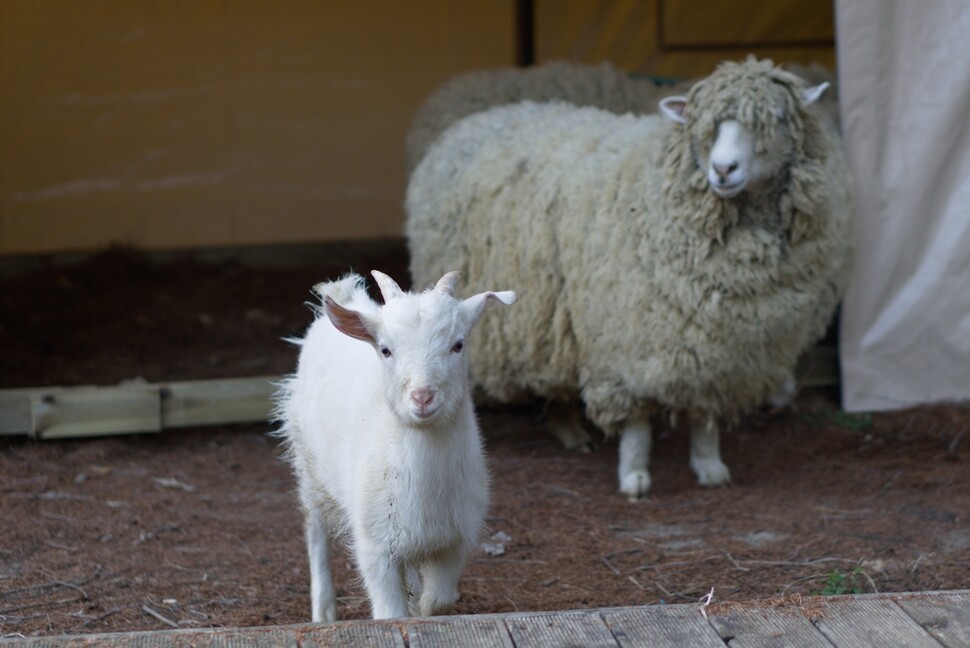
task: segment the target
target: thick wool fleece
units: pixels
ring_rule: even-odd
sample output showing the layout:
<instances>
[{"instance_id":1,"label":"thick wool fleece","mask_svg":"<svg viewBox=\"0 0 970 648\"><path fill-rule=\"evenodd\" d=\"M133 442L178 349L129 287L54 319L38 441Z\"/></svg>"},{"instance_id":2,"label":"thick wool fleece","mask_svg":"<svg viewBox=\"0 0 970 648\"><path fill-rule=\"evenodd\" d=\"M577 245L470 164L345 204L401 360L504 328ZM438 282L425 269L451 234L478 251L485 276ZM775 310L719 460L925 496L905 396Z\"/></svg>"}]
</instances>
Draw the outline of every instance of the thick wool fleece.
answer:
<instances>
[{"instance_id":1,"label":"thick wool fleece","mask_svg":"<svg viewBox=\"0 0 970 648\"><path fill-rule=\"evenodd\" d=\"M690 86L689 81L660 85L649 79L636 78L606 63L591 65L562 61L556 61L529 68L508 68L473 71L453 77L428 96L414 116L406 138L406 165L409 174L421 159L434 139L456 120L489 108L527 100L538 102L551 101L564 101L575 105L596 107L616 113L651 113L656 111L658 102L663 96L685 93Z\"/></svg>"},{"instance_id":2,"label":"thick wool fleece","mask_svg":"<svg viewBox=\"0 0 970 648\"><path fill-rule=\"evenodd\" d=\"M406 200L412 277L418 286L451 269L464 270L474 291L486 285L516 285L521 301L511 316L486 321L471 347L473 380L490 396L505 401L527 394L556 399L581 397L593 422L609 434L635 412L658 408L731 418L764 402L792 373L798 356L822 335L840 296L847 263L852 194L840 145L802 104L803 82L767 62L748 61L723 65L689 92L685 126L651 116L620 115L562 104L519 104L492 109L460 120L434 143L412 176ZM787 159L773 184L726 201L710 192L697 153L711 146L717 119L739 119L762 139L791 138Z\"/></svg>"}]
</instances>

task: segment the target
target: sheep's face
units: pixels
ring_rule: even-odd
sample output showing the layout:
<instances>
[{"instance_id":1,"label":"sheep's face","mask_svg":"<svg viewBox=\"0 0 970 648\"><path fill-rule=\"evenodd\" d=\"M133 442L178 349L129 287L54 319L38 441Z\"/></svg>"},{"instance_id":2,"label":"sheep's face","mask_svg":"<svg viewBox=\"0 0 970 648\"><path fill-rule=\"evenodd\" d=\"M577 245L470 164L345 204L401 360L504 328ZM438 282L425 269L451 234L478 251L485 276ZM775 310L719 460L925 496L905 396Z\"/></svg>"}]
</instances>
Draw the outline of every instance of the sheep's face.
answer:
<instances>
[{"instance_id":1,"label":"sheep's face","mask_svg":"<svg viewBox=\"0 0 970 648\"><path fill-rule=\"evenodd\" d=\"M686 128L695 163L704 176L711 191L721 199L732 199L746 190L755 192L766 182L775 177L791 163L796 147L788 127L792 112L802 111L822 95L828 84L793 92L791 86L774 82L771 76L763 75L748 80L749 87L742 83L737 84L740 91L735 97L723 84L701 82L685 97L668 97L659 104L663 115Z\"/></svg>"},{"instance_id":2,"label":"sheep's face","mask_svg":"<svg viewBox=\"0 0 970 648\"><path fill-rule=\"evenodd\" d=\"M464 349L467 337L484 310L486 302L493 299L506 304L515 303L515 293L483 293L465 300L457 300L452 293L458 273L449 273L433 289L420 294L404 293L389 277L374 271L386 302L377 317L370 317L358 312L343 308L331 301L325 303L327 314L338 330L370 344L379 356L385 401L400 420L414 427L427 427L450 422L461 408L469 394Z\"/></svg>"},{"instance_id":3,"label":"sheep's face","mask_svg":"<svg viewBox=\"0 0 970 648\"><path fill-rule=\"evenodd\" d=\"M792 157L793 145L783 125L775 126L775 136L765 143L760 151L757 147L757 138L751 128L734 119L725 119L717 125L712 144L708 147L705 142L698 142L699 156L698 163L705 172L711 191L721 198L733 198L749 187L756 188L779 172Z\"/></svg>"}]
</instances>

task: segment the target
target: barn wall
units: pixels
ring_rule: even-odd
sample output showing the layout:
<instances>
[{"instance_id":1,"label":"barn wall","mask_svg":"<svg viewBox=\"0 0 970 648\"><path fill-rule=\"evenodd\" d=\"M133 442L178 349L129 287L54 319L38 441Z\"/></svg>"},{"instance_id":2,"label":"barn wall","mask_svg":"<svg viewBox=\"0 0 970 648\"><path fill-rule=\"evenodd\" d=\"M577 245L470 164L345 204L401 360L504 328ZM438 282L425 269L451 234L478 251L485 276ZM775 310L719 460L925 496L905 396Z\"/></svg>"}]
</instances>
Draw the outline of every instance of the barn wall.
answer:
<instances>
[{"instance_id":1,"label":"barn wall","mask_svg":"<svg viewBox=\"0 0 970 648\"><path fill-rule=\"evenodd\" d=\"M772 58L778 62L819 63L831 69L835 67L833 6L831 0L734 0L727 2L716 0L535 0L535 52L537 62L565 58L593 63L607 60L627 70L659 76L690 77L708 74L720 60L742 58L749 53Z\"/></svg>"},{"instance_id":2,"label":"barn wall","mask_svg":"<svg viewBox=\"0 0 970 648\"><path fill-rule=\"evenodd\" d=\"M402 219L403 139L410 118L423 96L451 74L469 68L513 65L515 55L514 4L489 0L366 0L289 0L280 3L263 0L5 0L0 3L0 255L90 249L116 241L155 249L341 239L400 235Z\"/></svg>"},{"instance_id":3,"label":"barn wall","mask_svg":"<svg viewBox=\"0 0 970 648\"><path fill-rule=\"evenodd\" d=\"M0 256L95 249L114 242L166 249L345 240L400 235L403 221L403 138L411 117L422 99L446 77L472 68L510 66L516 62L516 15L527 0L326 0L84 0L5 0L0 3ZM533 0L535 62L566 58L591 62L609 60L631 71L670 76L706 74L721 59L742 57L749 51L781 60L816 61L834 67L832 5L822 0L734 0Z\"/></svg>"}]
</instances>

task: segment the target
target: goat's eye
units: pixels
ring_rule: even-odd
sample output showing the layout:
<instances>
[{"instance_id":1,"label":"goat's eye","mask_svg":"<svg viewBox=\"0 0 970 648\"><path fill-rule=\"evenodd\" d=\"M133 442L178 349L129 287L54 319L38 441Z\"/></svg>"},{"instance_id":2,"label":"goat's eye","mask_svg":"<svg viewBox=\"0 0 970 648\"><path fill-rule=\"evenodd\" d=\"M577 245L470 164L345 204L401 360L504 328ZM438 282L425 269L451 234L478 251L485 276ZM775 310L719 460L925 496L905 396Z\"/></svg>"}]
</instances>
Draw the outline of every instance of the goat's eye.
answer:
<instances>
[{"instance_id":1,"label":"goat's eye","mask_svg":"<svg viewBox=\"0 0 970 648\"><path fill-rule=\"evenodd\" d=\"M392 352L391 351L387 346L381 345L380 347L380 351L383 356L383 357L388 358L392 356Z\"/></svg>"},{"instance_id":2,"label":"goat's eye","mask_svg":"<svg viewBox=\"0 0 970 648\"><path fill-rule=\"evenodd\" d=\"M460 340L456 342L452 348L452 352L456 353L460 353L462 351L463 347L463 342L464 341Z\"/></svg>"}]
</instances>

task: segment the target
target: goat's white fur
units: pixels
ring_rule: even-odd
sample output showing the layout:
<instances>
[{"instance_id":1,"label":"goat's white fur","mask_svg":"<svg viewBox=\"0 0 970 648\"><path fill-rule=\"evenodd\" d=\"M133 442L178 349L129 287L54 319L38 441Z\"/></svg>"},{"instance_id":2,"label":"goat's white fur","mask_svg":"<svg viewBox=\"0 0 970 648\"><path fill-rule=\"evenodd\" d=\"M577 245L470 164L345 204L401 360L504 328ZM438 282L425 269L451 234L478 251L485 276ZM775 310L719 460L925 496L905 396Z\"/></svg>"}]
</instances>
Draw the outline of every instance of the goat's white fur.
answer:
<instances>
[{"instance_id":1,"label":"goat's white fur","mask_svg":"<svg viewBox=\"0 0 970 648\"><path fill-rule=\"evenodd\" d=\"M299 496L304 513L311 575L312 621L336 620L336 594L330 568L329 541L335 534L347 534L376 618L395 618L409 615L409 593L418 597L418 611L423 615L450 613L458 597L457 583L466 556L477 541L488 501L488 481L462 344L490 300L510 305L517 299L514 292L485 292L461 301L453 296L459 273L447 273L433 288L420 294L405 293L389 276L372 272L386 302L383 307L369 299L362 276L353 275L314 287L323 304L302 342L297 371L283 383L277 399L280 427L297 480ZM420 572L420 582L411 583L408 575Z\"/></svg>"}]
</instances>

